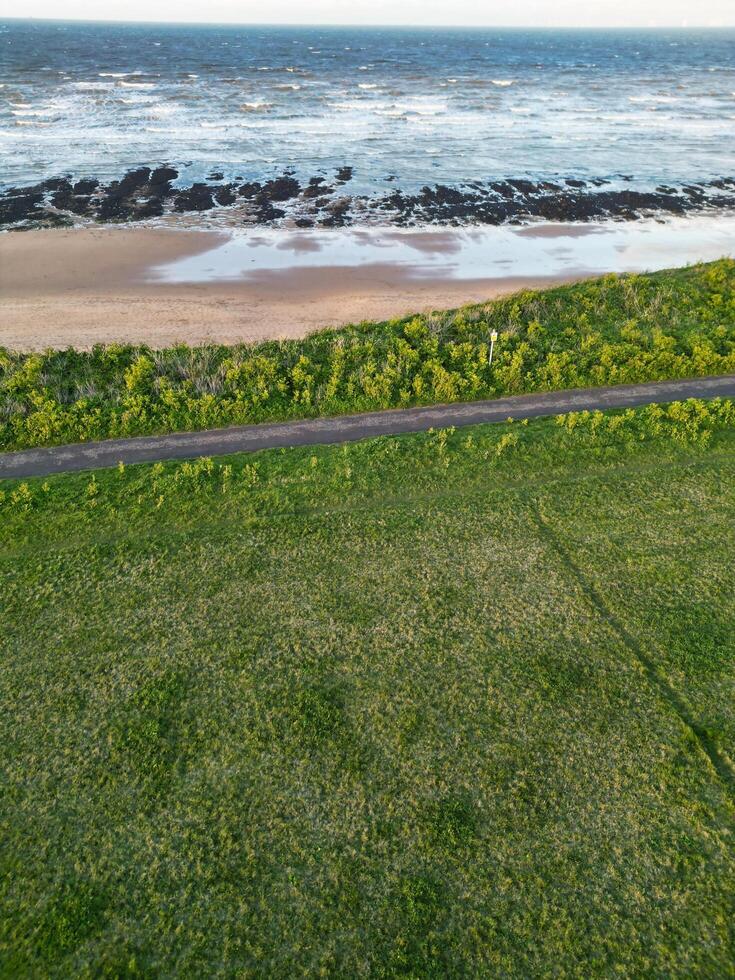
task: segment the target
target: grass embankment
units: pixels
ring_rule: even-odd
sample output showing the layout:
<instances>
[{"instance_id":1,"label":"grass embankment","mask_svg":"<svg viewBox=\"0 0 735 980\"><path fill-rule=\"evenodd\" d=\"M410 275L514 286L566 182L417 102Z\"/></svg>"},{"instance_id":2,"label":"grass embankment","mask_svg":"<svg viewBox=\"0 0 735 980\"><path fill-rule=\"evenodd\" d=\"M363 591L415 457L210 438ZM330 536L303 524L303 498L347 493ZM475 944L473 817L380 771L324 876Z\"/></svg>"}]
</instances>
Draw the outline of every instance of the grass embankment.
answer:
<instances>
[{"instance_id":1,"label":"grass embankment","mask_svg":"<svg viewBox=\"0 0 735 980\"><path fill-rule=\"evenodd\" d=\"M735 781L735 580L735 407L722 402L497 426L192 463L136 467L5 486L0 520L2 851L0 961L4 975L145 976L733 976L735 957Z\"/></svg>"},{"instance_id":2,"label":"grass embankment","mask_svg":"<svg viewBox=\"0 0 735 980\"><path fill-rule=\"evenodd\" d=\"M608 277L586 283L516 296L462 309L382 323L370 323L317 333L303 340L234 347L173 348L156 352L144 347L105 346L88 353L69 351L22 355L0 350L0 449L237 424L488 397L507 394L735 372L735 261L724 261L646 276ZM492 368L488 364L489 332L496 328L500 335Z\"/></svg>"}]
</instances>

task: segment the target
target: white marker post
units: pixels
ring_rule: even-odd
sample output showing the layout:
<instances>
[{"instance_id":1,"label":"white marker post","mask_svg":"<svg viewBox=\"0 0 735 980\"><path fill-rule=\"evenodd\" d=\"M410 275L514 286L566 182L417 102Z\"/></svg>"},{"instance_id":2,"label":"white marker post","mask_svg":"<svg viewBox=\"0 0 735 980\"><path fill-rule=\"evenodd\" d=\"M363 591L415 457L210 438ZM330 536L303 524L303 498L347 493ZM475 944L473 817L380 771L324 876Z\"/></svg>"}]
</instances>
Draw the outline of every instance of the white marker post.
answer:
<instances>
[{"instance_id":1,"label":"white marker post","mask_svg":"<svg viewBox=\"0 0 735 980\"><path fill-rule=\"evenodd\" d=\"M491 343L490 345L489 360L488 362L490 366L492 365L494 348L494 344L498 337L498 333L496 330L492 330L490 337Z\"/></svg>"}]
</instances>

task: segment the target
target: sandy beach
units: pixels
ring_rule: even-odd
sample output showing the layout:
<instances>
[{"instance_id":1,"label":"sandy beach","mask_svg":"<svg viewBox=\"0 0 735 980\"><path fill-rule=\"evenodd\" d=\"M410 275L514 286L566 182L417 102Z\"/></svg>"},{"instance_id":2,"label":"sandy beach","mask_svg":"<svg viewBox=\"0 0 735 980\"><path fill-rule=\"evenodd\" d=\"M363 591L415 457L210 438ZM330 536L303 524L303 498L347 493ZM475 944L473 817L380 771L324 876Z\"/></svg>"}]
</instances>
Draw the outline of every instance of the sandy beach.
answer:
<instances>
[{"instance_id":1,"label":"sandy beach","mask_svg":"<svg viewBox=\"0 0 735 980\"><path fill-rule=\"evenodd\" d=\"M155 229L90 229L19 232L0 236L0 345L11 349L28 350L72 346L83 349L101 342L145 342L157 348L182 341L192 344L213 341L227 343L302 336L322 327L455 306L558 280L554 277L453 280L449 278L416 279L403 267L385 264L262 271L243 281L160 283L147 281L146 273L152 266L213 249L227 237L216 232Z\"/></svg>"},{"instance_id":2,"label":"sandy beach","mask_svg":"<svg viewBox=\"0 0 735 980\"><path fill-rule=\"evenodd\" d=\"M0 346L18 350L74 347L85 350L97 343L129 342L161 347L178 343L233 343L302 336L320 328L442 309L483 301L526 288L539 288L610 272L647 271L730 255L735 237L735 216L646 222L567 224L544 223L520 227L415 229L374 228L308 231L296 229L208 230L161 226L95 227L6 233L0 236Z\"/></svg>"}]
</instances>

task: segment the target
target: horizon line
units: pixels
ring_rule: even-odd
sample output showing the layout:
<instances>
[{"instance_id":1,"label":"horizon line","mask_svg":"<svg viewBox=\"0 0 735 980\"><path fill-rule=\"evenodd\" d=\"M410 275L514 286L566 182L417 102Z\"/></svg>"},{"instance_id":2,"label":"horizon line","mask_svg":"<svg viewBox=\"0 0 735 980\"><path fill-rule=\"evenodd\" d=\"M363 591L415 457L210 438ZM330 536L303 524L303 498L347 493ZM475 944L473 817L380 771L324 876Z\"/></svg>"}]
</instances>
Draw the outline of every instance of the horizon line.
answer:
<instances>
[{"instance_id":1,"label":"horizon line","mask_svg":"<svg viewBox=\"0 0 735 980\"><path fill-rule=\"evenodd\" d=\"M434 30L438 29L477 30L631 30L635 31L664 30L725 30L735 28L735 23L694 23L606 24L570 24L556 25L512 24L442 23L426 24L365 22L361 23L329 22L288 22L173 20L67 17L19 16L0 16L0 22L80 23L97 24L224 27L284 28L410 29L415 30Z\"/></svg>"}]
</instances>

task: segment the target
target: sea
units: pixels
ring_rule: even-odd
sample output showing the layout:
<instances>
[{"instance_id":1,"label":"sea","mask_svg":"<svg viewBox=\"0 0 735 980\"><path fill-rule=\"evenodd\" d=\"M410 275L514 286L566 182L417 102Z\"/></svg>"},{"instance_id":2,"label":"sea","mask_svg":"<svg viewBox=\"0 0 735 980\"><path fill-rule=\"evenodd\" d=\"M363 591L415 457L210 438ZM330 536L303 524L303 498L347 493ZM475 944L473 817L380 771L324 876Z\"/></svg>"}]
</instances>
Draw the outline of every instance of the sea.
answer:
<instances>
[{"instance_id":1,"label":"sea","mask_svg":"<svg viewBox=\"0 0 735 980\"><path fill-rule=\"evenodd\" d=\"M735 173L735 30L567 30L202 26L26 21L0 22L0 185L17 186L64 174L109 180L136 166L169 163L177 168L180 187L219 171L227 178L261 180L289 171L305 179L346 166L353 168L352 192L368 194L504 178L604 178L644 189L667 183L705 180Z\"/></svg>"}]
</instances>

